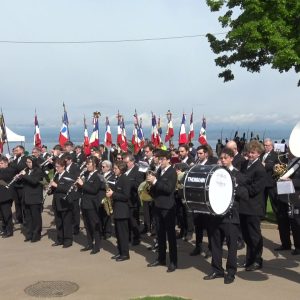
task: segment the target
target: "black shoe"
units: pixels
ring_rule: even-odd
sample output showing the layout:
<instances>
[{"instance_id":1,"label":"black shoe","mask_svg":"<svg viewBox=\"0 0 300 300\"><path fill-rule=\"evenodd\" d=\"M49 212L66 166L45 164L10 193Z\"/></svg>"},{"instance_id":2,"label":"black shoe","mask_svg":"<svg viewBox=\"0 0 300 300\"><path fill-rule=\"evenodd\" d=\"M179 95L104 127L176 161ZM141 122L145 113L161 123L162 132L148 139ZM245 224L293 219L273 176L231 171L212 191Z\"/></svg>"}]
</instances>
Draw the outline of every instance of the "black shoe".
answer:
<instances>
[{"instance_id":1,"label":"black shoe","mask_svg":"<svg viewBox=\"0 0 300 300\"><path fill-rule=\"evenodd\" d=\"M195 256L200 255L201 251L201 247L195 247L191 253L190 251L190 256Z\"/></svg>"},{"instance_id":2,"label":"black shoe","mask_svg":"<svg viewBox=\"0 0 300 300\"><path fill-rule=\"evenodd\" d=\"M13 236L13 233L5 233L7 234L3 234L2 237L3 238L8 238Z\"/></svg>"},{"instance_id":3,"label":"black shoe","mask_svg":"<svg viewBox=\"0 0 300 300\"><path fill-rule=\"evenodd\" d=\"M120 257L120 254L117 254L113 256L112 255L111 259L116 259Z\"/></svg>"},{"instance_id":4,"label":"black shoe","mask_svg":"<svg viewBox=\"0 0 300 300\"><path fill-rule=\"evenodd\" d=\"M110 238L111 238L111 234L105 234L104 236L104 240L106 240Z\"/></svg>"},{"instance_id":5,"label":"black shoe","mask_svg":"<svg viewBox=\"0 0 300 300\"><path fill-rule=\"evenodd\" d=\"M247 263L243 262L238 262L237 264L237 268L245 268L249 266Z\"/></svg>"},{"instance_id":6,"label":"black shoe","mask_svg":"<svg viewBox=\"0 0 300 300\"><path fill-rule=\"evenodd\" d=\"M225 276L223 275L225 274L221 273L214 272L210 274L203 277L204 280L212 280L218 278L222 278Z\"/></svg>"},{"instance_id":7,"label":"black shoe","mask_svg":"<svg viewBox=\"0 0 300 300\"><path fill-rule=\"evenodd\" d=\"M31 238L26 238L25 237L24 242L28 242L31 241Z\"/></svg>"},{"instance_id":8,"label":"black shoe","mask_svg":"<svg viewBox=\"0 0 300 300\"><path fill-rule=\"evenodd\" d=\"M35 239L31 239L31 243L33 243L37 242L41 240L41 238L33 238Z\"/></svg>"},{"instance_id":9,"label":"black shoe","mask_svg":"<svg viewBox=\"0 0 300 300\"><path fill-rule=\"evenodd\" d=\"M68 244L64 244L62 248L68 248L72 246L72 243Z\"/></svg>"},{"instance_id":10,"label":"black shoe","mask_svg":"<svg viewBox=\"0 0 300 300\"><path fill-rule=\"evenodd\" d=\"M278 251L291 250L291 246L287 247L283 246L278 246L280 247L274 248L274 251Z\"/></svg>"},{"instance_id":11,"label":"black shoe","mask_svg":"<svg viewBox=\"0 0 300 300\"><path fill-rule=\"evenodd\" d=\"M235 280L235 276L233 275L226 274L224 277L224 284L230 284Z\"/></svg>"},{"instance_id":12,"label":"black shoe","mask_svg":"<svg viewBox=\"0 0 300 300\"><path fill-rule=\"evenodd\" d=\"M170 263L168 267L167 272L174 272L175 271L177 267L176 264L172 263Z\"/></svg>"},{"instance_id":13,"label":"black shoe","mask_svg":"<svg viewBox=\"0 0 300 300\"><path fill-rule=\"evenodd\" d=\"M140 240L133 240L131 244L132 246L136 246L140 244Z\"/></svg>"},{"instance_id":14,"label":"black shoe","mask_svg":"<svg viewBox=\"0 0 300 300\"><path fill-rule=\"evenodd\" d=\"M150 250L154 251L158 249L158 243L155 243L154 245L147 248L149 250Z\"/></svg>"},{"instance_id":15,"label":"black shoe","mask_svg":"<svg viewBox=\"0 0 300 300\"><path fill-rule=\"evenodd\" d=\"M89 247L85 247L81 249L80 248L80 252L85 252L93 249L93 247L91 246L87 246Z\"/></svg>"},{"instance_id":16,"label":"black shoe","mask_svg":"<svg viewBox=\"0 0 300 300\"><path fill-rule=\"evenodd\" d=\"M201 255L206 259L211 257L212 255L210 250L205 251L207 252L203 251L201 251Z\"/></svg>"},{"instance_id":17,"label":"black shoe","mask_svg":"<svg viewBox=\"0 0 300 300\"><path fill-rule=\"evenodd\" d=\"M152 267L161 266L165 266L166 264L166 262L164 261L161 262L157 260L151 263L147 264L147 267Z\"/></svg>"},{"instance_id":18,"label":"black shoe","mask_svg":"<svg viewBox=\"0 0 300 300\"><path fill-rule=\"evenodd\" d=\"M258 263L256 262L250 265L245 268L246 271L253 271L258 270L262 268L262 263Z\"/></svg>"},{"instance_id":19,"label":"black shoe","mask_svg":"<svg viewBox=\"0 0 300 300\"><path fill-rule=\"evenodd\" d=\"M100 249L94 249L89 253L92 255L96 254L100 252Z\"/></svg>"},{"instance_id":20,"label":"black shoe","mask_svg":"<svg viewBox=\"0 0 300 300\"><path fill-rule=\"evenodd\" d=\"M127 255L128 256L122 255L121 255L117 258L116 259L117 262L128 260L131 258Z\"/></svg>"},{"instance_id":21,"label":"black shoe","mask_svg":"<svg viewBox=\"0 0 300 300\"><path fill-rule=\"evenodd\" d=\"M237 243L237 250L242 250L245 246L245 244L243 240L238 240Z\"/></svg>"},{"instance_id":22,"label":"black shoe","mask_svg":"<svg viewBox=\"0 0 300 300\"><path fill-rule=\"evenodd\" d=\"M290 252L292 253L290 254L295 255L299 255L300 253L300 249L296 248Z\"/></svg>"},{"instance_id":23,"label":"black shoe","mask_svg":"<svg viewBox=\"0 0 300 300\"><path fill-rule=\"evenodd\" d=\"M63 245L64 244L60 242L56 242L51 245L52 246L54 247Z\"/></svg>"}]
</instances>

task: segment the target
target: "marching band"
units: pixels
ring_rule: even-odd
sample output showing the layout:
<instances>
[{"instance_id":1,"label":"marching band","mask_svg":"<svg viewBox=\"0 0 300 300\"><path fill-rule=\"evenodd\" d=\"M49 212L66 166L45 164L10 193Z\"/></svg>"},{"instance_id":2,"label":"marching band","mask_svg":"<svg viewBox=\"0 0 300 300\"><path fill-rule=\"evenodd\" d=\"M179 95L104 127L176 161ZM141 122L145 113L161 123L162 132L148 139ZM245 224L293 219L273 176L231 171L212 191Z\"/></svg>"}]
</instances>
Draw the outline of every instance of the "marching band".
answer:
<instances>
[{"instance_id":1,"label":"marching band","mask_svg":"<svg viewBox=\"0 0 300 300\"><path fill-rule=\"evenodd\" d=\"M228 284L234 281L237 268L241 267L248 271L254 271L263 268L263 240L261 232L261 221L266 215L266 200L270 199L278 224L280 237L282 244L276 251L291 250L290 230L292 231L294 247L292 255L300 255L300 168L295 168L300 159L293 157L291 152L287 163L287 171L294 168L294 172L289 176L283 176L278 180L291 182L295 190L294 194L280 194L277 190L274 168L280 161L273 149L273 142L266 138L263 143L253 140L246 144L241 154L235 141L228 141L227 145L218 150L218 157L215 157L209 145L203 145L191 150L189 145L181 144L177 150L173 148L168 150L157 149L150 143L146 143L137 156L130 153L112 152L107 155L107 149L103 146L92 150L90 156L84 157L82 148L68 141L63 149L59 144L54 147L51 155L47 151L47 147L33 148L31 156L25 156L25 148L20 146L14 147L14 159L10 161L4 156L0 156L0 214L2 222L1 234L3 238L13 237L12 204L15 208L15 224L22 224L26 242L37 242L41 239L42 225L42 213L45 198L49 195L53 196L52 207L56 230L56 238L52 246L72 247L74 236L81 233L80 222L82 218L86 235L86 242L82 252L89 251L91 255L99 253L101 246L101 239L110 239L114 227L117 242L116 254L111 258L118 262L130 260L129 245L136 246L140 244L144 234L149 233L157 244L150 249L157 249L157 259L147 265L151 267L168 264L167 272L174 272L180 265L180 258L177 253L177 239L182 238L188 243L195 231L196 241L195 247L190 256L202 255L207 258L211 256L211 272L203 279L208 280L224 276L224 283ZM237 251L246 243L246 261L240 264L237 263ZM228 246L228 254L226 268L222 268L222 250L224 241ZM224 168L231 179L224 183L224 191L218 196ZM228 190L230 198L229 205L220 213L215 212L222 207ZM204 229L207 233L209 244L206 250L202 245ZM169 259L165 256L168 242ZM217 172L216 165L222 170ZM47 196L42 196L45 189Z\"/></svg>"}]
</instances>

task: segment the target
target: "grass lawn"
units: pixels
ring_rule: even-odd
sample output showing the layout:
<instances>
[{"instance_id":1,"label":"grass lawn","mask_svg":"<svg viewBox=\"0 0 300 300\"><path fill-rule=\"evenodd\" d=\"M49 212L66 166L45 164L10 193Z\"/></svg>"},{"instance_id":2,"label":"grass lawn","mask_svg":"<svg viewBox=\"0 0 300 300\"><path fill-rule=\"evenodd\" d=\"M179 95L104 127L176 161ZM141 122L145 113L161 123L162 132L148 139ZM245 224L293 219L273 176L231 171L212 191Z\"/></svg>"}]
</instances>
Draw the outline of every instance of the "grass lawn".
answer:
<instances>
[{"instance_id":1,"label":"grass lawn","mask_svg":"<svg viewBox=\"0 0 300 300\"><path fill-rule=\"evenodd\" d=\"M187 300L189 299L179 297L171 296L146 296L146 297L131 299L132 300Z\"/></svg>"},{"instance_id":2,"label":"grass lawn","mask_svg":"<svg viewBox=\"0 0 300 300\"><path fill-rule=\"evenodd\" d=\"M270 200L268 198L267 205L267 210L266 217L266 221L272 223L277 223L277 221L274 213L271 206Z\"/></svg>"}]
</instances>

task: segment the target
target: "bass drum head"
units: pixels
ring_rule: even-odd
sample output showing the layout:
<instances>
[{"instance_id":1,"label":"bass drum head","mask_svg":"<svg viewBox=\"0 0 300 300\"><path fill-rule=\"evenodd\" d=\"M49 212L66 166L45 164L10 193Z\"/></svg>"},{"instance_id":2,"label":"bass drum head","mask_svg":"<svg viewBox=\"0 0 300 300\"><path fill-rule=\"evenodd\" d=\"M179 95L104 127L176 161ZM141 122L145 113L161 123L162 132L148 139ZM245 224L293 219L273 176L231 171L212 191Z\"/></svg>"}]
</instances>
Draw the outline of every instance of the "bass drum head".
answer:
<instances>
[{"instance_id":1,"label":"bass drum head","mask_svg":"<svg viewBox=\"0 0 300 300\"><path fill-rule=\"evenodd\" d=\"M218 215L224 215L231 208L233 201L234 190L232 177L228 171L224 168L220 167L215 170L212 174L208 183L209 187L208 194L208 202L213 214Z\"/></svg>"}]
</instances>

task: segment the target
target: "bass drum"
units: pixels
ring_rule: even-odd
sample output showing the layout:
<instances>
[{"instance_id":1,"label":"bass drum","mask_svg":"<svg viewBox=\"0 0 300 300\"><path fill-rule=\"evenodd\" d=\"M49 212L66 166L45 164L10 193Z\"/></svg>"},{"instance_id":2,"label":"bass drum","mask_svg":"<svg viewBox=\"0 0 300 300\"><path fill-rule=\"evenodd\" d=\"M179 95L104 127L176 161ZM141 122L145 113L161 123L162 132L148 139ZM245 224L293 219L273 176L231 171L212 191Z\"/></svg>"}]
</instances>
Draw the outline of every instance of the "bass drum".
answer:
<instances>
[{"instance_id":1,"label":"bass drum","mask_svg":"<svg viewBox=\"0 0 300 300\"><path fill-rule=\"evenodd\" d=\"M187 172L183 186L183 191L184 199L189 210L197 213L201 213L213 215L225 215L232 206L234 198L234 181L229 171L225 168L218 165L195 165Z\"/></svg>"}]
</instances>

